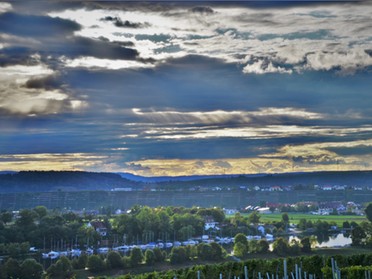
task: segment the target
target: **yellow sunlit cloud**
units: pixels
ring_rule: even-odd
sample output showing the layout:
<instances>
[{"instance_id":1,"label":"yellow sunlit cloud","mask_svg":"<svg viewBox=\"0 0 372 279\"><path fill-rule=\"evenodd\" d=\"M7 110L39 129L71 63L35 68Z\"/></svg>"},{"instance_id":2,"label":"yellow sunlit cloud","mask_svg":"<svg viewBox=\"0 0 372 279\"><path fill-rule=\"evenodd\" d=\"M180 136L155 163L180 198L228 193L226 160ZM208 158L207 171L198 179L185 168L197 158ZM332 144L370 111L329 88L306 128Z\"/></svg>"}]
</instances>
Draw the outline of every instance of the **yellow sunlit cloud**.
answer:
<instances>
[{"instance_id":1,"label":"yellow sunlit cloud","mask_svg":"<svg viewBox=\"0 0 372 279\"><path fill-rule=\"evenodd\" d=\"M92 154L78 153L68 153L64 154L54 153L42 153L40 154L27 154L5 155L0 155L0 169L3 170L24 171L33 170L42 171L57 170L84 170L90 167L100 165L106 157Z\"/></svg>"}]
</instances>

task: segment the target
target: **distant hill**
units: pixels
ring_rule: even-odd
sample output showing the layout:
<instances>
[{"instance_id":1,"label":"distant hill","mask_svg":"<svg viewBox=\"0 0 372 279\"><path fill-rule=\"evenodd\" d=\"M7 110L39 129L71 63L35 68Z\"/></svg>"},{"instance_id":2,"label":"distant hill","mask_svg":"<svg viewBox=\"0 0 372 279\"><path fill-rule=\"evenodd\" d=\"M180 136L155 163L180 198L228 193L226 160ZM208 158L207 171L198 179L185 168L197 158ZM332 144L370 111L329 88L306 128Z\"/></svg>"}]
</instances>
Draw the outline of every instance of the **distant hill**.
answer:
<instances>
[{"instance_id":1,"label":"distant hill","mask_svg":"<svg viewBox=\"0 0 372 279\"><path fill-rule=\"evenodd\" d=\"M291 173L269 174L240 175L228 176L217 176L209 178L203 178L186 181L172 181L159 183L162 185L166 185L173 188L175 184L178 187L207 186L256 186L254 185L263 186L273 186L277 185L280 186L303 185L336 185L359 186L365 186L372 187L372 171L325 171L323 172L303 172Z\"/></svg>"},{"instance_id":2,"label":"distant hill","mask_svg":"<svg viewBox=\"0 0 372 279\"><path fill-rule=\"evenodd\" d=\"M0 174L0 193L15 192L38 192L61 191L72 191L95 190L110 190L114 188L138 187L138 183L121 177L120 175L112 173L99 173L75 171L20 171L22 172Z\"/></svg>"},{"instance_id":3,"label":"distant hill","mask_svg":"<svg viewBox=\"0 0 372 279\"><path fill-rule=\"evenodd\" d=\"M125 173L101 173L74 171L23 171L21 172L10 172L0 173L0 193L23 192L77 191L91 191L100 190L109 191L114 188L144 188L142 187L176 189L194 187L198 186L203 187L226 186L272 186L277 185L281 186L300 185L337 185L360 186L372 187L372 171L346 171L342 172L332 171L322 172L270 174L238 175L187 176L173 177L143 177Z\"/></svg>"},{"instance_id":4,"label":"distant hill","mask_svg":"<svg viewBox=\"0 0 372 279\"><path fill-rule=\"evenodd\" d=\"M198 185L196 186L238 186L247 185L270 186L278 185L282 186L299 185L299 184L306 185L344 185L353 186L357 185L364 186L372 186L372 171L325 171L323 172L299 172L289 173L267 174L263 173L259 174L214 175L176 176L146 177L131 174L129 173L118 173L124 178L138 182L151 183L155 183L159 185L167 185L177 187Z\"/></svg>"},{"instance_id":5,"label":"distant hill","mask_svg":"<svg viewBox=\"0 0 372 279\"><path fill-rule=\"evenodd\" d=\"M147 177L136 175L130 173L126 173L120 172L118 174L124 178L135 181L139 182L152 183L171 182L182 181L191 181L208 179L219 178L217 179L226 178L237 177L241 175L209 175L202 175L180 176L165 176ZM251 177L260 176L266 175L264 174L256 174L252 175L248 175Z\"/></svg>"}]
</instances>

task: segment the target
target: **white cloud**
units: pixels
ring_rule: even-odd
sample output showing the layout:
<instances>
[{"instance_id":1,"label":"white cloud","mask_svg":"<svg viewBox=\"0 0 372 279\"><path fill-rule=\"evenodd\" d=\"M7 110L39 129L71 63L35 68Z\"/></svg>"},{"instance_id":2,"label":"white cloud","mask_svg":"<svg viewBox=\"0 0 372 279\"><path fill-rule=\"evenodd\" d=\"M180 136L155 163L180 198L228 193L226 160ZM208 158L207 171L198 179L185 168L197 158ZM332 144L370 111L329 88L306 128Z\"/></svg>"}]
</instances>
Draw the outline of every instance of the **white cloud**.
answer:
<instances>
[{"instance_id":1,"label":"white cloud","mask_svg":"<svg viewBox=\"0 0 372 279\"><path fill-rule=\"evenodd\" d=\"M258 61L252 64L247 64L243 69L243 73L247 73L247 74L251 73L258 74L276 73L285 74L283 73L290 74L293 72L291 69L286 69L280 66L276 67L270 61L268 65L264 65L264 61L262 60L260 61Z\"/></svg>"},{"instance_id":2,"label":"white cloud","mask_svg":"<svg viewBox=\"0 0 372 279\"><path fill-rule=\"evenodd\" d=\"M45 65L41 64L32 66L20 65L16 65L5 67L0 67L0 81L2 82L6 82L10 80L16 83L16 84L20 84L25 83L28 79L41 77L53 74L54 72Z\"/></svg>"},{"instance_id":3,"label":"white cloud","mask_svg":"<svg viewBox=\"0 0 372 279\"><path fill-rule=\"evenodd\" d=\"M0 13L4 13L9 11L12 10L12 5L9 3L2 3L4 2L0 3Z\"/></svg>"},{"instance_id":4,"label":"white cloud","mask_svg":"<svg viewBox=\"0 0 372 279\"><path fill-rule=\"evenodd\" d=\"M251 114L261 116L283 116L300 118L307 119L320 119L324 117L324 115L319 113L311 112L308 111L304 109L287 107L285 108L268 107L266 108L262 108L258 111L251 112Z\"/></svg>"},{"instance_id":5,"label":"white cloud","mask_svg":"<svg viewBox=\"0 0 372 279\"><path fill-rule=\"evenodd\" d=\"M203 112L199 111L184 112L180 111L144 111L135 107L132 111L135 115L143 119L147 122L168 124L172 123L175 124L179 123L184 124L204 124L208 125L230 123L251 123L253 118L258 122L259 117L263 120L270 121L270 117L274 118L281 117L300 119L320 119L326 116L319 113L311 112L298 108L281 108L269 107L267 108L262 108L257 111L228 111L220 110Z\"/></svg>"},{"instance_id":6,"label":"white cloud","mask_svg":"<svg viewBox=\"0 0 372 279\"><path fill-rule=\"evenodd\" d=\"M363 132L372 132L372 126L366 126L358 128L338 128L336 127L324 128L316 126L279 125L268 125L261 127L227 127L225 128L216 126L198 127L189 127L185 128L181 127L171 128L158 127L153 127L143 132L143 137L150 139L197 139L220 138L236 138L259 139L271 139L276 138L322 136L344 136L356 134Z\"/></svg>"},{"instance_id":7,"label":"white cloud","mask_svg":"<svg viewBox=\"0 0 372 279\"><path fill-rule=\"evenodd\" d=\"M126 10L71 10L50 15L71 19L83 25L83 29L75 34L98 39L103 34L111 41L131 41L142 58L152 58L160 62L173 58L193 54L203 55L243 65L242 72L249 74L257 74L274 73L291 74L294 70L300 72L306 70L328 70L338 67L344 72L352 72L372 65L372 58L363 50L370 47L370 38L371 6L366 3L356 5L344 3L336 3L328 5L299 7L284 9L278 9L272 8L263 10L244 7L213 7L214 13L203 15L190 13L188 8L174 7L165 12L147 7L146 11L137 10L133 8ZM122 28L101 20L108 15L118 17L124 20L143 24L144 28ZM248 62L246 57L258 57L255 61Z\"/></svg>"},{"instance_id":8,"label":"white cloud","mask_svg":"<svg viewBox=\"0 0 372 279\"><path fill-rule=\"evenodd\" d=\"M101 68L113 70L123 69L148 68L152 68L156 66L154 64L138 62L139 61L123 60L100 59L93 57L79 57L81 58L71 59L61 58L61 62L62 61L66 67L77 68L75 67L92 68Z\"/></svg>"},{"instance_id":9,"label":"white cloud","mask_svg":"<svg viewBox=\"0 0 372 279\"><path fill-rule=\"evenodd\" d=\"M372 65L372 57L365 52L363 48L354 48L345 52L337 52L331 53L319 52L307 55L307 60L308 62L306 67L310 69L317 70L329 70L335 67L341 67L342 71L353 71Z\"/></svg>"}]
</instances>

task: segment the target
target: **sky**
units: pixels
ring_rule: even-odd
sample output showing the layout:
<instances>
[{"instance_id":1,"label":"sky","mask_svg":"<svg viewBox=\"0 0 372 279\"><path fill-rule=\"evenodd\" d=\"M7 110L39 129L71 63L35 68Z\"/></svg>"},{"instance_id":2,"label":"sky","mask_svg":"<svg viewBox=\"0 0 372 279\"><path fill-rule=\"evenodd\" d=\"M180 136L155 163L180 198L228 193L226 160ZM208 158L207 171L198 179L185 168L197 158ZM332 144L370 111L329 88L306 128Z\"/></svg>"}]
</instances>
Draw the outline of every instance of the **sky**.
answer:
<instances>
[{"instance_id":1,"label":"sky","mask_svg":"<svg viewBox=\"0 0 372 279\"><path fill-rule=\"evenodd\" d=\"M368 1L247 1L229 2L219 1L201 2L165 1L161 2L89 1L12 1L0 3L0 170L78 170L104 172L126 172L145 176L274 173L308 171L345 170L372 170L372 4Z\"/></svg>"}]
</instances>

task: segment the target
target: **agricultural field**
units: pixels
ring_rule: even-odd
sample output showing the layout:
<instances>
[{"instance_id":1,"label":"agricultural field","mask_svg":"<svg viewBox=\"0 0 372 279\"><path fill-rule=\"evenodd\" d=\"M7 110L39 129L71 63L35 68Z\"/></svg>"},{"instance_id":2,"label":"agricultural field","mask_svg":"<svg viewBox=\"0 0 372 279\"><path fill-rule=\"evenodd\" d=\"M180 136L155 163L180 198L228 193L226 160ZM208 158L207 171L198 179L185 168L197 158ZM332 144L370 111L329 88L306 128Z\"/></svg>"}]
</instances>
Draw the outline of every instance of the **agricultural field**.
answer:
<instances>
[{"instance_id":1,"label":"agricultural field","mask_svg":"<svg viewBox=\"0 0 372 279\"><path fill-rule=\"evenodd\" d=\"M310 221L315 222L318 220L325 221L329 223L331 222L335 222L338 226L342 226L342 224L344 221L360 223L367 220L366 216L348 215L316 215L301 213L288 213L290 223L297 224L298 224L301 219L312 220ZM273 213L275 214L261 214L260 217L261 215L260 221L263 223L267 223L276 221L277 222L282 220L282 213L276 214L278 213ZM247 216L250 214L248 213L244 214L241 215L245 216Z\"/></svg>"}]
</instances>

